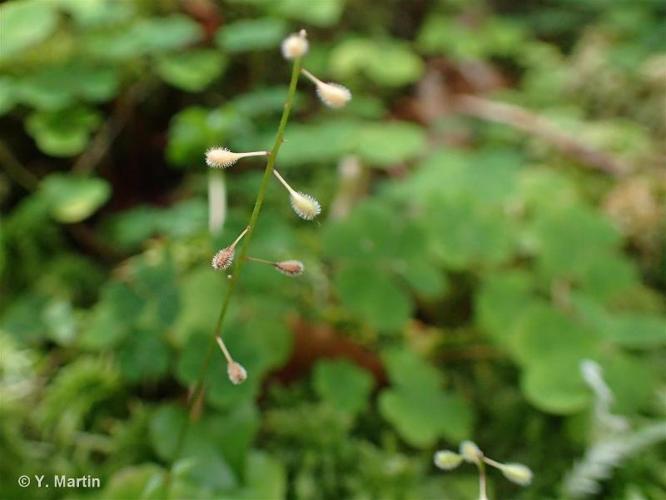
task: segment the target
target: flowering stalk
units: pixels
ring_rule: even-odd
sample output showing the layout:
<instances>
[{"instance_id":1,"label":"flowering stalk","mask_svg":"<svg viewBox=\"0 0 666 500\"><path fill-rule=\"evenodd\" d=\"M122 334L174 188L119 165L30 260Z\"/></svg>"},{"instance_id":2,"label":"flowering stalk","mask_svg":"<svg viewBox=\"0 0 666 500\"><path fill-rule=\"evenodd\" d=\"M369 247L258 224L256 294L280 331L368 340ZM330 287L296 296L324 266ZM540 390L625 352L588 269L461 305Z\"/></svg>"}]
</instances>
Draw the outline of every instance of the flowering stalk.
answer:
<instances>
[{"instance_id":1,"label":"flowering stalk","mask_svg":"<svg viewBox=\"0 0 666 500\"><path fill-rule=\"evenodd\" d=\"M268 159L251 216L246 229L246 233L240 251L240 257L236 260L228 287L224 296L220 310L214 329L210 346L202 362L200 372L190 397L190 418L186 419L180 430L177 440L174 457L174 462L178 459L181 453L187 432L193 419L192 410L194 404L202 395L205 379L212 356L215 350L215 346L220 335L223 323L234 291L237 285L242 267L246 260L249 247L256 224L263 205L265 195L270 179L273 174L276 159L284 140L284 135L293 104L298 80L301 68L301 58L297 57L293 59L291 76L287 96L273 146L267 155Z\"/></svg>"},{"instance_id":2,"label":"flowering stalk","mask_svg":"<svg viewBox=\"0 0 666 500\"><path fill-rule=\"evenodd\" d=\"M448 450L437 451L434 456L434 462L437 467L443 470L452 470L458 467L463 462L474 463L479 471L479 500L488 500L487 491L487 482L486 465L492 466L500 471L506 478L512 482L525 487L531 483L533 475L531 471L527 466L517 463L502 463L487 457L475 443L471 441L463 441L460 445L458 453Z\"/></svg>"}]
</instances>

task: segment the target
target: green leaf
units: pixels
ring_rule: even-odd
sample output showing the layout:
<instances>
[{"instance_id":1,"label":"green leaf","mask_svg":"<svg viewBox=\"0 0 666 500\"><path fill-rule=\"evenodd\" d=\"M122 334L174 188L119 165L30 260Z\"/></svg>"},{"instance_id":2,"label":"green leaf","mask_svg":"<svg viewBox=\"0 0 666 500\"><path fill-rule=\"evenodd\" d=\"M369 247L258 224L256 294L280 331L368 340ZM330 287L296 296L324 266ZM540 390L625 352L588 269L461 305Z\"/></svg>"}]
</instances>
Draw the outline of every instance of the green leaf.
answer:
<instances>
[{"instance_id":1,"label":"green leaf","mask_svg":"<svg viewBox=\"0 0 666 500\"><path fill-rule=\"evenodd\" d=\"M105 500L115 500L121 498L133 498L145 500L158 500L165 497L166 491L165 486L167 474L161 467L153 464L143 464L123 468L115 472L103 489L100 493L100 499Z\"/></svg>"},{"instance_id":2,"label":"green leaf","mask_svg":"<svg viewBox=\"0 0 666 500\"><path fill-rule=\"evenodd\" d=\"M252 125L234 109L230 108L210 110L198 107L189 107L181 111L172 117L169 129L169 141L167 147L167 157L172 164L197 168L197 166L204 167L204 153L212 144L227 143L233 134L244 135L250 133Z\"/></svg>"},{"instance_id":3,"label":"green leaf","mask_svg":"<svg viewBox=\"0 0 666 500\"><path fill-rule=\"evenodd\" d=\"M13 58L22 51L44 41L56 28L58 20L58 15L53 5L47 2L31 0L32 1L18 1L10 2L0 5L0 31L2 39L2 46L0 52L0 63Z\"/></svg>"},{"instance_id":4,"label":"green leaf","mask_svg":"<svg viewBox=\"0 0 666 500\"><path fill-rule=\"evenodd\" d=\"M354 150L362 124L356 120L336 119L320 123L302 124L292 124L287 127L285 136L286 141L280 151L280 162L284 165L305 165L313 163L335 162L343 155ZM269 141L273 140L272 135Z\"/></svg>"},{"instance_id":5,"label":"green leaf","mask_svg":"<svg viewBox=\"0 0 666 500\"><path fill-rule=\"evenodd\" d=\"M424 130L419 126L404 122L390 122L370 124L362 128L357 141L357 151L361 157L374 166L383 167L390 167L413 158L425 152L426 144L426 138Z\"/></svg>"},{"instance_id":6,"label":"green leaf","mask_svg":"<svg viewBox=\"0 0 666 500\"><path fill-rule=\"evenodd\" d=\"M111 281L106 284L102 290L100 299L91 312L90 323L79 340L84 348L99 349L109 348L118 344L127 336L144 309L146 301L131 288L125 284Z\"/></svg>"},{"instance_id":7,"label":"green leaf","mask_svg":"<svg viewBox=\"0 0 666 500\"><path fill-rule=\"evenodd\" d=\"M105 0L50 0L64 10L68 12L80 26L87 27L107 26L128 20L135 12L137 6L127 2L117 2Z\"/></svg>"},{"instance_id":8,"label":"green leaf","mask_svg":"<svg viewBox=\"0 0 666 500\"><path fill-rule=\"evenodd\" d=\"M385 271L360 264L353 264L343 267L336 275L334 281L342 304L362 321L377 329L387 331L397 331L408 321L411 313L412 305L411 299L404 290L395 284L387 275Z\"/></svg>"},{"instance_id":9,"label":"green leaf","mask_svg":"<svg viewBox=\"0 0 666 500\"><path fill-rule=\"evenodd\" d=\"M648 348L666 345L666 317L661 315L642 313L622 313L609 317L602 335L620 345L632 348Z\"/></svg>"},{"instance_id":10,"label":"green leaf","mask_svg":"<svg viewBox=\"0 0 666 500\"><path fill-rule=\"evenodd\" d=\"M184 15L177 14L166 17L141 19L125 36L128 40L145 52L152 53L158 53L181 48L201 40L203 33L201 26L192 19Z\"/></svg>"},{"instance_id":11,"label":"green leaf","mask_svg":"<svg viewBox=\"0 0 666 500\"><path fill-rule=\"evenodd\" d=\"M403 278L410 286L416 294L426 298L435 299L444 295L450 290L450 284L447 275L436 266L428 262L422 258L408 261L402 267L399 271Z\"/></svg>"},{"instance_id":12,"label":"green leaf","mask_svg":"<svg viewBox=\"0 0 666 500\"><path fill-rule=\"evenodd\" d=\"M364 74L378 84L386 86L402 86L416 81L421 77L424 67L421 58L416 54L405 44L387 40L377 42L366 39L351 39L344 41L333 49L331 56L331 68L336 77L342 80L346 80L357 74Z\"/></svg>"},{"instance_id":13,"label":"green leaf","mask_svg":"<svg viewBox=\"0 0 666 500\"><path fill-rule=\"evenodd\" d=\"M472 413L466 402L457 396L438 391L425 390L417 387L395 390L391 389L381 392L379 400L379 409L381 414L395 427L398 432L410 445L420 448L431 448L439 438L444 437L449 440L455 442L468 438L471 433L473 420Z\"/></svg>"},{"instance_id":14,"label":"green leaf","mask_svg":"<svg viewBox=\"0 0 666 500\"><path fill-rule=\"evenodd\" d=\"M230 53L250 51L255 51L267 49L277 52L281 41L285 36L287 31L287 26L286 22L280 19L268 18L259 18L261 19L244 20L238 21L224 25L217 33L215 39L218 46Z\"/></svg>"},{"instance_id":15,"label":"green leaf","mask_svg":"<svg viewBox=\"0 0 666 500\"><path fill-rule=\"evenodd\" d=\"M63 223L73 223L81 221L87 218L91 215L108 200L111 194L111 189L108 183L103 179L77 176L65 174L51 174L42 180L40 187L40 196L45 199L54 218Z\"/></svg>"},{"instance_id":16,"label":"green leaf","mask_svg":"<svg viewBox=\"0 0 666 500\"><path fill-rule=\"evenodd\" d=\"M455 200L433 200L426 205L428 216L432 252L448 267L457 269L484 264L490 266L498 265L512 256L515 244L513 227L507 219L500 216L498 210L480 205L471 199L462 198Z\"/></svg>"},{"instance_id":17,"label":"green leaf","mask_svg":"<svg viewBox=\"0 0 666 500\"><path fill-rule=\"evenodd\" d=\"M591 399L591 392L584 382L580 372L580 366L581 358L566 358L558 357L553 360L544 360L540 363L530 363L522 373L521 382L522 391L529 402L542 411L560 415L569 415L579 412L587 406Z\"/></svg>"},{"instance_id":18,"label":"green leaf","mask_svg":"<svg viewBox=\"0 0 666 500\"><path fill-rule=\"evenodd\" d=\"M368 400L374 381L371 375L351 362L344 360L324 360L317 363L314 369L314 387L319 396L340 411L354 415L361 411L367 406Z\"/></svg>"},{"instance_id":19,"label":"green leaf","mask_svg":"<svg viewBox=\"0 0 666 500\"><path fill-rule=\"evenodd\" d=\"M167 82L186 91L194 92L203 90L223 72L226 62L225 57L216 50L203 49L177 54L171 54L161 57L158 62L157 69L158 74Z\"/></svg>"},{"instance_id":20,"label":"green leaf","mask_svg":"<svg viewBox=\"0 0 666 500\"><path fill-rule=\"evenodd\" d=\"M511 350L517 323L521 320L523 311L537 300L532 291L532 277L527 271L515 270L491 274L487 276L480 291L476 296L476 322L498 342L506 348Z\"/></svg>"},{"instance_id":21,"label":"green leaf","mask_svg":"<svg viewBox=\"0 0 666 500\"><path fill-rule=\"evenodd\" d=\"M11 110L14 105L16 101L17 88L15 83L12 79L4 77L0 77L0 116L1 116Z\"/></svg>"},{"instance_id":22,"label":"green leaf","mask_svg":"<svg viewBox=\"0 0 666 500\"><path fill-rule=\"evenodd\" d=\"M182 457L191 459L195 463L188 475L198 483L206 486L226 489L237 486L237 480L242 473L245 466L245 459L252 441L258 429L258 416L256 410L246 405L241 405L224 415L210 414L198 421L190 424L190 428L183 446ZM181 427L188 417L183 408L170 405L160 408L150 421L150 440L158 455L165 460L173 460Z\"/></svg>"},{"instance_id":23,"label":"green leaf","mask_svg":"<svg viewBox=\"0 0 666 500\"><path fill-rule=\"evenodd\" d=\"M597 358L603 369L603 376L613 394L614 400L612 407L613 412L623 415L636 413L640 410L650 406L653 401L657 383L655 367L649 363L646 363L644 358L619 351L604 353Z\"/></svg>"},{"instance_id":24,"label":"green leaf","mask_svg":"<svg viewBox=\"0 0 666 500\"><path fill-rule=\"evenodd\" d=\"M94 111L81 107L52 112L40 112L31 114L26 121L26 129L35 140L40 149L50 155L67 157L81 153L87 146L90 134L100 121L99 115Z\"/></svg>"},{"instance_id":25,"label":"green leaf","mask_svg":"<svg viewBox=\"0 0 666 500\"><path fill-rule=\"evenodd\" d=\"M269 500L277 500L286 498L287 492L287 478L284 465L279 461L262 452L252 451L248 457L245 478L245 487L232 494L232 498L240 500L254 500L259 498Z\"/></svg>"},{"instance_id":26,"label":"green leaf","mask_svg":"<svg viewBox=\"0 0 666 500\"><path fill-rule=\"evenodd\" d=\"M611 223L595 212L588 208L582 207L569 207L554 211L549 211L542 214L536 219L534 226L534 236L538 242L538 269L547 280L557 277L569 279L578 282L585 279L588 273L593 270L599 259L612 252L618 247L620 240L620 235Z\"/></svg>"},{"instance_id":27,"label":"green leaf","mask_svg":"<svg viewBox=\"0 0 666 500\"><path fill-rule=\"evenodd\" d=\"M570 318L548 305L534 304L522 312L520 321L516 325L513 341L513 352L519 361L527 365L537 364L548 366L550 362L557 364L559 359L582 359L593 356L599 338L593 330L583 327Z\"/></svg>"},{"instance_id":28,"label":"green leaf","mask_svg":"<svg viewBox=\"0 0 666 500\"><path fill-rule=\"evenodd\" d=\"M315 1L307 0L278 0L275 3L280 14L295 19L300 20L312 25L324 27L336 24L339 20L342 14L344 8L345 0L319 0Z\"/></svg>"},{"instance_id":29,"label":"green leaf","mask_svg":"<svg viewBox=\"0 0 666 500\"><path fill-rule=\"evenodd\" d=\"M419 387L424 388L431 392L435 391L443 384L443 374L425 359L418 355L413 351L408 349L394 348L383 353L382 357L390 378L392 385L399 388L408 389L412 387Z\"/></svg>"},{"instance_id":30,"label":"green leaf","mask_svg":"<svg viewBox=\"0 0 666 500\"><path fill-rule=\"evenodd\" d=\"M44 310L43 316L44 322L48 327L50 336L55 342L61 345L70 345L76 336L78 326L71 303L66 300L52 300Z\"/></svg>"},{"instance_id":31,"label":"green leaf","mask_svg":"<svg viewBox=\"0 0 666 500\"><path fill-rule=\"evenodd\" d=\"M118 361L121 371L125 378L131 382L137 382L149 380L156 380L167 373L169 366L170 356L170 352L167 346L157 332L139 330L134 332L123 344L118 351Z\"/></svg>"}]
</instances>

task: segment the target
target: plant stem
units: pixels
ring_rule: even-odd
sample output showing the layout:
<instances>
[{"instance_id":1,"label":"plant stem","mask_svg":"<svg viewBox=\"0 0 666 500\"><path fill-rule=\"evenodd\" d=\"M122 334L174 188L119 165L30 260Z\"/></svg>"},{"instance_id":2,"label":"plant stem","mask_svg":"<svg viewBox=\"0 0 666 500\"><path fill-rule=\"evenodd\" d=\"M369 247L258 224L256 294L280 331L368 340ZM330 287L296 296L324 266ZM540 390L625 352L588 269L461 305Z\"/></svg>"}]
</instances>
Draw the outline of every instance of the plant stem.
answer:
<instances>
[{"instance_id":1,"label":"plant stem","mask_svg":"<svg viewBox=\"0 0 666 500\"><path fill-rule=\"evenodd\" d=\"M36 189L39 183L39 179L16 158L11 150L6 145L3 141L0 141L0 163L9 176L16 182L28 191L32 191Z\"/></svg>"},{"instance_id":2,"label":"plant stem","mask_svg":"<svg viewBox=\"0 0 666 500\"><path fill-rule=\"evenodd\" d=\"M217 321L215 325L209 348L202 362L201 370L189 399L189 406L190 414L181 427L177 440L174 456L174 463L180 457L187 433L193 419L191 411L194 407L195 403L202 395L205 379L212 356L215 350L216 338L221 336L221 331L231 298L239 280L240 272L246 260L252 236L260 213L262 208L267 188L274 169L277 156L284 140L284 135L293 104L301 66L301 58L296 58L293 64L287 97L284 106L278 129L273 146L269 154L262 180L250 219L246 229L247 233L241 247L239 257L235 263L232 276L225 294ZM170 489L171 472L167 479L167 493Z\"/></svg>"},{"instance_id":3,"label":"plant stem","mask_svg":"<svg viewBox=\"0 0 666 500\"><path fill-rule=\"evenodd\" d=\"M276 265L276 262L271 261L264 259L249 256L248 255L247 260L265 264L272 265Z\"/></svg>"},{"instance_id":4,"label":"plant stem","mask_svg":"<svg viewBox=\"0 0 666 500\"><path fill-rule=\"evenodd\" d=\"M488 500L486 482L486 474L485 465L483 460L478 460L477 465L479 472L479 500Z\"/></svg>"}]
</instances>

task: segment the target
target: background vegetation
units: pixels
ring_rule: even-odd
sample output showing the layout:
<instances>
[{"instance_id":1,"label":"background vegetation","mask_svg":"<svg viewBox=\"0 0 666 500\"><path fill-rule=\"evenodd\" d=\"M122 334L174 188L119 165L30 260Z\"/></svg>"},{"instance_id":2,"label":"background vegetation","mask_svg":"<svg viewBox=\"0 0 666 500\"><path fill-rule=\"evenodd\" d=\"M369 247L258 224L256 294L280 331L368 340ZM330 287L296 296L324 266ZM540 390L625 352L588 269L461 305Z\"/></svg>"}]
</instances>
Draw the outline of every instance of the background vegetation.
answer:
<instances>
[{"instance_id":1,"label":"background vegetation","mask_svg":"<svg viewBox=\"0 0 666 500\"><path fill-rule=\"evenodd\" d=\"M532 486L523 489L490 475L491 498L568 498L563 478L589 447L606 438L593 414L594 397L578 369L583 358L597 361L616 400L610 408L631 426L617 436L631 436L666 420L666 6L662 0L437 0L179 0L16 0L0 5L0 173L2 302L0 309L0 490L3 498L165 498L168 485L174 498L468 499L478 496L472 467L444 474L432 465L433 451L472 438L495 459L527 463L536 474ZM174 439L187 413L186 398L207 348L226 284L225 276L210 269L210 257L245 226L261 175L261 162L247 161L221 174L207 170L202 153L212 144L250 151L270 146L285 96L289 67L277 50L284 35L305 26L312 44L305 64L318 75L349 85L355 98L343 111L322 108L304 81L277 165L294 184L315 195L326 209L316 225L294 218L279 185L271 185L250 253L268 259L302 258L307 273L291 280L263 266L247 265L223 332L229 348L250 373L244 385L231 386L220 354L208 373L205 400L177 460ZM666 499L666 463L661 432L614 461L596 496L608 499ZM20 473L100 476L103 491L18 488ZM225 187L228 201L222 230L210 234L207 208L208 184Z\"/></svg>"}]
</instances>

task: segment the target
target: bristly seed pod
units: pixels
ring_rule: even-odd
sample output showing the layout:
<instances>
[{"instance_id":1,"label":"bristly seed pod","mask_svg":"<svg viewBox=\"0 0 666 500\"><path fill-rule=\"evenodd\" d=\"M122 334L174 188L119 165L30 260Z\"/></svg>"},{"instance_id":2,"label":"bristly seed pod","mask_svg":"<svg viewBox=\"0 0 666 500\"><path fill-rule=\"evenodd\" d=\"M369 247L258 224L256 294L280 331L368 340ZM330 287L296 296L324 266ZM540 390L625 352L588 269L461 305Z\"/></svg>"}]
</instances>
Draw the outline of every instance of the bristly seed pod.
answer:
<instances>
[{"instance_id":1,"label":"bristly seed pod","mask_svg":"<svg viewBox=\"0 0 666 500\"><path fill-rule=\"evenodd\" d=\"M290 195L290 202L293 210L298 216L306 220L313 220L321 211L321 207L318 201L313 197L304 193L295 191L282 177L277 170L273 170L274 175L287 190Z\"/></svg>"},{"instance_id":2,"label":"bristly seed pod","mask_svg":"<svg viewBox=\"0 0 666 500\"><path fill-rule=\"evenodd\" d=\"M303 219L308 220L313 220L321 211L321 207L317 200L310 195L300 192L295 192L290 194L290 200L292 208L297 215Z\"/></svg>"},{"instance_id":3,"label":"bristly seed pod","mask_svg":"<svg viewBox=\"0 0 666 500\"><path fill-rule=\"evenodd\" d=\"M293 277L300 276L304 271L304 266L302 262L297 260L288 260L275 263L274 266L278 271L287 276Z\"/></svg>"},{"instance_id":4,"label":"bristly seed pod","mask_svg":"<svg viewBox=\"0 0 666 500\"><path fill-rule=\"evenodd\" d=\"M233 361L228 363L227 368L227 373L230 381L235 385L237 385L243 382L247 379L247 372L243 366L236 362Z\"/></svg>"},{"instance_id":5,"label":"bristly seed pod","mask_svg":"<svg viewBox=\"0 0 666 500\"><path fill-rule=\"evenodd\" d=\"M468 441L463 441L460 445L460 454L466 462L474 463L478 464L484 457L483 453L475 443L467 440Z\"/></svg>"},{"instance_id":6,"label":"bristly seed pod","mask_svg":"<svg viewBox=\"0 0 666 500\"><path fill-rule=\"evenodd\" d=\"M216 336L215 340L220 348L227 361L227 372L229 379L234 385L238 385L247 379L247 372L243 366L235 361L231 356L226 346L220 336Z\"/></svg>"},{"instance_id":7,"label":"bristly seed pod","mask_svg":"<svg viewBox=\"0 0 666 500\"><path fill-rule=\"evenodd\" d=\"M239 153L235 153L226 148L218 147L214 147L207 150L206 155L206 162L210 167L219 168L226 168L233 165L240 159L245 157L260 156L266 156L270 153L266 151L262 151Z\"/></svg>"},{"instance_id":8,"label":"bristly seed pod","mask_svg":"<svg viewBox=\"0 0 666 500\"><path fill-rule=\"evenodd\" d=\"M235 246L230 246L225 248L224 248L217 252L212 259L212 267L216 270L227 270L232 265L234 257L235 251Z\"/></svg>"},{"instance_id":9,"label":"bristly seed pod","mask_svg":"<svg viewBox=\"0 0 666 500\"><path fill-rule=\"evenodd\" d=\"M532 471L526 465L515 463L502 464L502 467L498 467L504 476L511 481L522 486L526 486L531 483L533 475Z\"/></svg>"},{"instance_id":10,"label":"bristly seed pod","mask_svg":"<svg viewBox=\"0 0 666 500\"><path fill-rule=\"evenodd\" d=\"M434 456L434 464L439 468L445 470L451 470L459 466L463 460L463 457L457 453L453 452L449 450L442 450L436 452Z\"/></svg>"},{"instance_id":11,"label":"bristly seed pod","mask_svg":"<svg viewBox=\"0 0 666 500\"><path fill-rule=\"evenodd\" d=\"M256 262L273 266L277 270L283 274L287 276L293 277L301 275L304 271L304 266L302 262L297 260L289 260L277 262L249 256L246 256L248 260Z\"/></svg>"},{"instance_id":12,"label":"bristly seed pod","mask_svg":"<svg viewBox=\"0 0 666 500\"><path fill-rule=\"evenodd\" d=\"M218 251L214 256L211 263L213 268L216 270L227 270L232 265L235 253L235 248L238 243L245 235L250 228L245 228L232 244Z\"/></svg>"},{"instance_id":13,"label":"bristly seed pod","mask_svg":"<svg viewBox=\"0 0 666 500\"><path fill-rule=\"evenodd\" d=\"M306 31L303 29L298 33L293 33L284 40L281 45L281 51L284 58L290 60L304 56L307 53L309 45L306 37L307 35Z\"/></svg>"},{"instance_id":14,"label":"bristly seed pod","mask_svg":"<svg viewBox=\"0 0 666 500\"><path fill-rule=\"evenodd\" d=\"M302 69L302 73L315 84L318 96L323 103L328 107L337 109L343 107L351 100L352 96L351 91L344 86L336 83L329 82L327 83L322 81L306 70Z\"/></svg>"}]
</instances>

